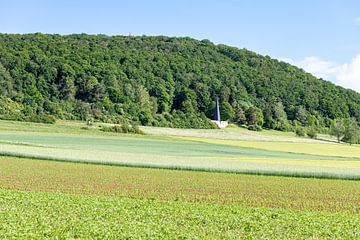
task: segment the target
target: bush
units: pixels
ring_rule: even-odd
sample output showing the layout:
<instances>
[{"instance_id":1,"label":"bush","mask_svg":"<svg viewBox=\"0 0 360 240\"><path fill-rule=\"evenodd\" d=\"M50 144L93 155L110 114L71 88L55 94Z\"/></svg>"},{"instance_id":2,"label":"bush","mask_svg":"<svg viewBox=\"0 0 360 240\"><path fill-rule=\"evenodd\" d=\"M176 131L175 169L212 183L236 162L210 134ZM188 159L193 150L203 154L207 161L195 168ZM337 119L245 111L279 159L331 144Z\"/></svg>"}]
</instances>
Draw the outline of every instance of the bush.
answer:
<instances>
[{"instance_id":1,"label":"bush","mask_svg":"<svg viewBox=\"0 0 360 240\"><path fill-rule=\"evenodd\" d=\"M303 128L299 127L295 129L295 132L297 136L301 137L305 136L305 132Z\"/></svg>"},{"instance_id":2,"label":"bush","mask_svg":"<svg viewBox=\"0 0 360 240\"><path fill-rule=\"evenodd\" d=\"M262 131L262 128L258 125L250 125L246 128L249 130L254 131Z\"/></svg>"},{"instance_id":3,"label":"bush","mask_svg":"<svg viewBox=\"0 0 360 240\"><path fill-rule=\"evenodd\" d=\"M174 110L172 114L172 120L171 118L172 127L179 128L188 128L207 129L214 129L218 128L216 124L212 123L203 113L185 113L181 111Z\"/></svg>"},{"instance_id":4,"label":"bush","mask_svg":"<svg viewBox=\"0 0 360 240\"><path fill-rule=\"evenodd\" d=\"M36 115L32 115L25 118L26 121L40 123L50 124L54 124L56 121L55 117L51 115L43 114L38 114Z\"/></svg>"},{"instance_id":5,"label":"bush","mask_svg":"<svg viewBox=\"0 0 360 240\"><path fill-rule=\"evenodd\" d=\"M317 132L314 128L310 128L309 130L308 128L307 135L307 136L311 138L311 139L315 139L317 136Z\"/></svg>"},{"instance_id":6,"label":"bush","mask_svg":"<svg viewBox=\"0 0 360 240\"><path fill-rule=\"evenodd\" d=\"M1 114L0 119L4 120L17 121L33 122L37 123L54 124L56 121L55 117L51 115L44 114L40 114L34 115L25 116L21 113L16 113L12 114L8 114L2 115Z\"/></svg>"},{"instance_id":7,"label":"bush","mask_svg":"<svg viewBox=\"0 0 360 240\"><path fill-rule=\"evenodd\" d=\"M100 130L104 132L108 132L123 133L129 133L140 134L144 134L144 132L137 127L139 126L133 126L126 124L121 124L123 125L106 126L102 126Z\"/></svg>"}]
</instances>

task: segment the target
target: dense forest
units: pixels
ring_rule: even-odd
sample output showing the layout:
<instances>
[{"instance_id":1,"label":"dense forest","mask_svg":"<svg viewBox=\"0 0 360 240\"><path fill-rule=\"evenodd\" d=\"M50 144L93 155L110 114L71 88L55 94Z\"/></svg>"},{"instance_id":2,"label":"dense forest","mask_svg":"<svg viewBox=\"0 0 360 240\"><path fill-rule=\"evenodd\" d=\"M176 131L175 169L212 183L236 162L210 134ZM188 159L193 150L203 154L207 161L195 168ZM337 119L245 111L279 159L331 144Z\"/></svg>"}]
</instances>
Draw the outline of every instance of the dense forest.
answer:
<instances>
[{"instance_id":1,"label":"dense forest","mask_svg":"<svg viewBox=\"0 0 360 240\"><path fill-rule=\"evenodd\" d=\"M215 104L215 96L219 95L222 118L237 124L256 129L260 127L281 130L291 130L299 126L310 126L319 129L332 126L334 119L352 118L360 124L360 94L315 77L292 65L247 50L221 45L216 45L207 40L200 41L189 38L134 36L113 36L80 34L63 36L59 35L33 34L20 35L16 34L0 34L0 118L29 121L51 122L55 119L89 119L117 123L129 122L143 125L200 128L214 128L213 124L209 121L213 116Z\"/></svg>"}]
</instances>

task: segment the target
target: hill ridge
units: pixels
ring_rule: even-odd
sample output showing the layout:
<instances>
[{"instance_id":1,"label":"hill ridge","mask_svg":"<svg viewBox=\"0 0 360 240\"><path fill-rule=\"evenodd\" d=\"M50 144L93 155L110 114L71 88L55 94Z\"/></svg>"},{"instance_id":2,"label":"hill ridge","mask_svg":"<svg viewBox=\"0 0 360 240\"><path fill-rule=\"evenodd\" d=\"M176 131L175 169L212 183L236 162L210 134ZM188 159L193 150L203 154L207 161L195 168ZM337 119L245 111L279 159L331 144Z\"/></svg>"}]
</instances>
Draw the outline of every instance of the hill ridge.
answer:
<instances>
[{"instance_id":1,"label":"hill ridge","mask_svg":"<svg viewBox=\"0 0 360 240\"><path fill-rule=\"evenodd\" d=\"M210 128L214 127L208 120L213 114L216 94L220 96L223 119L227 119L239 124L261 126L272 129L285 130L298 126L330 127L333 119L353 117L360 123L360 94L315 77L301 69L284 62L246 50L220 44L216 45L208 40L197 40L187 37L145 36L114 36L77 34L65 35L37 33L33 34L0 34L0 118L34 121L53 121L53 118L66 119L95 119L112 123L134 122L144 125L178 127Z\"/></svg>"}]
</instances>

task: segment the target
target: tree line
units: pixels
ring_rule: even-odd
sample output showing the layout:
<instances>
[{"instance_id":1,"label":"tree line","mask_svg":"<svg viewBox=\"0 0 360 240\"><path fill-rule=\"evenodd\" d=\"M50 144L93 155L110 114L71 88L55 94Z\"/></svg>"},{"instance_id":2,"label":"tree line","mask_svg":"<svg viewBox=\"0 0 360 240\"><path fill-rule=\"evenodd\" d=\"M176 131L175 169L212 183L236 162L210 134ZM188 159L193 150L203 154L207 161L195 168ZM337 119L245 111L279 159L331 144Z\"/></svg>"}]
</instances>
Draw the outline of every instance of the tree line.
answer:
<instances>
[{"instance_id":1,"label":"tree line","mask_svg":"<svg viewBox=\"0 0 360 240\"><path fill-rule=\"evenodd\" d=\"M264 128L288 131L303 127L325 131L334 124L334 119L354 119L358 126L360 119L360 94L315 77L292 65L247 50L221 45L216 45L207 40L200 41L189 38L180 38L161 36L112 36L83 34L62 36L36 33L23 35L15 34L0 34L0 118L5 119L45 122L53 122L57 119L93 119L106 122L119 123L129 122L143 125L188 128L212 128L216 127L208 120L213 117L216 94L220 99L220 106L222 118L254 130Z\"/></svg>"}]
</instances>

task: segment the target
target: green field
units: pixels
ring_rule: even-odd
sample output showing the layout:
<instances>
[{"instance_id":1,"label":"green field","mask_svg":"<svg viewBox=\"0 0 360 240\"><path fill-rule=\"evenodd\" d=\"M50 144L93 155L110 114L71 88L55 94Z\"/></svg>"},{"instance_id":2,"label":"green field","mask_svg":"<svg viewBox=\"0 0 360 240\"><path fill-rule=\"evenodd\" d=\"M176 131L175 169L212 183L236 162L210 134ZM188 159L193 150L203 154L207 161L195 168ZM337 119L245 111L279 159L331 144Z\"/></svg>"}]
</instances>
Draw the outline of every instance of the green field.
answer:
<instances>
[{"instance_id":1,"label":"green field","mask_svg":"<svg viewBox=\"0 0 360 240\"><path fill-rule=\"evenodd\" d=\"M100 132L99 125L87 128L81 122L60 122L54 125L0 121L0 169L0 239L112 239L116 238L171 239L322 239L360 239L360 164L359 146L340 145L328 142L298 139L287 133L275 134L272 140L271 130L260 133L248 133L241 129L231 129L219 132L218 138L214 130L172 130L149 128L144 130L149 135L129 135ZM240 139L242 134L254 136L252 141L245 141ZM230 138L222 138L228 131ZM266 176L262 175L286 175L282 176ZM261 140L264 135L267 139Z\"/></svg>"},{"instance_id":2,"label":"green field","mask_svg":"<svg viewBox=\"0 0 360 240\"><path fill-rule=\"evenodd\" d=\"M264 176L222 173L187 171L141 168L105 166L107 165L77 164L64 162L44 161L12 157L0 157L0 188L27 191L41 192L41 191L91 195L146 198L170 201L180 200L190 202L214 203L218 204L289 209L300 210L337 212L360 213L360 181L282 177L276 176Z\"/></svg>"},{"instance_id":3,"label":"green field","mask_svg":"<svg viewBox=\"0 0 360 240\"><path fill-rule=\"evenodd\" d=\"M35 160L10 157L0 157L0 238L36 239L40 238L85 239L89 238L104 239L124 238L169 239L197 238L218 239L231 239L243 237L251 238L292 239L355 239L360 237L360 181L315 179L200 172L106 166Z\"/></svg>"},{"instance_id":4,"label":"green field","mask_svg":"<svg viewBox=\"0 0 360 240\"><path fill-rule=\"evenodd\" d=\"M63 194L31 193L0 190L0 219L1 223L0 238L39 239L120 239L138 238L149 239L213 239L260 238L271 239L357 239L360 235L360 220L359 216L340 213L298 212L292 212L284 210L246 207L231 207L222 205L194 204L182 202L166 202L155 200L105 197L72 196Z\"/></svg>"},{"instance_id":5,"label":"green field","mask_svg":"<svg viewBox=\"0 0 360 240\"><path fill-rule=\"evenodd\" d=\"M18 128L6 122L0 132L0 154L5 155L78 162L97 163L115 165L197 170L262 174L273 175L296 176L331 178L360 179L360 147L320 143L286 142L247 142L236 140L227 140L211 138L201 138L173 136L147 135L143 136L99 133L101 132L94 127L85 131L81 125L73 124L53 126L53 134L48 126L31 124L29 128L33 131L29 131L22 126ZM302 151L308 146L317 146L321 146L321 150ZM288 148L289 152L283 151Z\"/></svg>"}]
</instances>

